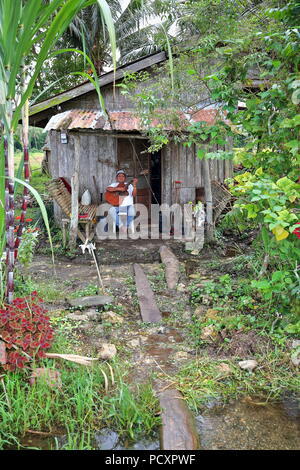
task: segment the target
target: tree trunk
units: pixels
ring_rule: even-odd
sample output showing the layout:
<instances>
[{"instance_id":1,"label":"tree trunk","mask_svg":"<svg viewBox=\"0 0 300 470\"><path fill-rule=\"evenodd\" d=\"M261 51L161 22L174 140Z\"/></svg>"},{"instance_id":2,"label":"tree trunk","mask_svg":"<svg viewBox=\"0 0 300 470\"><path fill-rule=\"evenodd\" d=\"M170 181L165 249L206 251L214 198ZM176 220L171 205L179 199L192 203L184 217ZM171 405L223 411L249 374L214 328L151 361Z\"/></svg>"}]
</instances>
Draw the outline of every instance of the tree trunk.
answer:
<instances>
[{"instance_id":1,"label":"tree trunk","mask_svg":"<svg viewBox=\"0 0 300 470\"><path fill-rule=\"evenodd\" d=\"M212 196L211 179L210 172L209 163L208 159L204 158L203 161L203 169L204 187L205 191L206 213L206 240L209 242L214 239L214 234L213 211L213 205Z\"/></svg>"},{"instance_id":2,"label":"tree trunk","mask_svg":"<svg viewBox=\"0 0 300 470\"><path fill-rule=\"evenodd\" d=\"M71 185L72 195L71 204L72 202L71 211L72 209L70 224L70 231L69 246L70 250L75 249L78 230L78 207L79 185L79 178L80 156L80 141L79 134L73 134L74 142L74 154L75 152L74 158L75 162L74 167L74 173L71 179Z\"/></svg>"}]
</instances>

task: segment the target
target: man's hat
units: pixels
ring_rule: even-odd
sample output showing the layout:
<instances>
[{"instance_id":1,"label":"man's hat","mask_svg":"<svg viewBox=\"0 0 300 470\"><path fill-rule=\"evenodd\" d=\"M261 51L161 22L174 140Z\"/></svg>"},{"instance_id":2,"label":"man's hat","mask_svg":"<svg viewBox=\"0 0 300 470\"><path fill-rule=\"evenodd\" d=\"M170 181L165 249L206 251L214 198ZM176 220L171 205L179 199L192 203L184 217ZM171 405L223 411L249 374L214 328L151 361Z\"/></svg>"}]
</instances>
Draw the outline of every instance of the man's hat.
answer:
<instances>
[{"instance_id":1,"label":"man's hat","mask_svg":"<svg viewBox=\"0 0 300 470\"><path fill-rule=\"evenodd\" d=\"M118 170L116 174L117 177L119 174L124 174L126 177L126 172L123 170Z\"/></svg>"}]
</instances>

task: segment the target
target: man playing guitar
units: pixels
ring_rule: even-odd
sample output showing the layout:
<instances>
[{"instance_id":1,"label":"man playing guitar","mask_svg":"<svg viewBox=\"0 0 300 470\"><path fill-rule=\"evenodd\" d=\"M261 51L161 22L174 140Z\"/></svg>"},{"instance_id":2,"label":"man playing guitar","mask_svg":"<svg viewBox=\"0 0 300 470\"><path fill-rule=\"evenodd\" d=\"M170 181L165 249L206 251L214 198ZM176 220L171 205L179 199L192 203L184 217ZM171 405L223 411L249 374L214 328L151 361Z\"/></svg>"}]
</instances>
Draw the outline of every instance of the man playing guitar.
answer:
<instances>
[{"instance_id":1,"label":"man playing guitar","mask_svg":"<svg viewBox=\"0 0 300 470\"><path fill-rule=\"evenodd\" d=\"M131 224L133 220L135 215L134 202L133 198L137 195L137 185L138 179L134 178L131 184L126 183L126 174L123 170L119 170L116 174L116 182L109 185L106 189L105 197L107 202L113 206L109 210L110 215L121 232L126 233L127 227ZM121 217L120 216L121 214L126 216L126 225L124 225Z\"/></svg>"}]
</instances>

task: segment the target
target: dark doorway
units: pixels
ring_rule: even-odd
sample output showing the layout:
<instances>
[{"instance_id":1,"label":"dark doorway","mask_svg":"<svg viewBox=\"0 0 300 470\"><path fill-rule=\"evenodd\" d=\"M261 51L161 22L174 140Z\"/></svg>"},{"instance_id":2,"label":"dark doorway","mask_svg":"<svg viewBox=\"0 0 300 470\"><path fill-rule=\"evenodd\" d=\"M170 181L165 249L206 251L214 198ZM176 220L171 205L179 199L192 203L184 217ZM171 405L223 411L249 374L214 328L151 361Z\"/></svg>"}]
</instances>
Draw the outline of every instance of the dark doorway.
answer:
<instances>
[{"instance_id":1,"label":"dark doorway","mask_svg":"<svg viewBox=\"0 0 300 470\"><path fill-rule=\"evenodd\" d=\"M151 159L150 166L151 164L150 175L150 182L152 190L152 196L151 203L154 204L161 204L161 152L159 151L152 154L151 155Z\"/></svg>"}]
</instances>

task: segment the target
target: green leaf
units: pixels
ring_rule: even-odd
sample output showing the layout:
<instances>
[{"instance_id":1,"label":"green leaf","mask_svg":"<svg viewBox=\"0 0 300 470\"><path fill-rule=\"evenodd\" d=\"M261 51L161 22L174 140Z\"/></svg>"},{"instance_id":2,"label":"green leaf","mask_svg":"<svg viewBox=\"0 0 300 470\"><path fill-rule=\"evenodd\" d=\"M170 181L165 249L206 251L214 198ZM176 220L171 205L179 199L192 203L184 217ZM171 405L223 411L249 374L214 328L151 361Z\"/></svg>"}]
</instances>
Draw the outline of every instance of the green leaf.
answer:
<instances>
[{"instance_id":1,"label":"green leaf","mask_svg":"<svg viewBox=\"0 0 300 470\"><path fill-rule=\"evenodd\" d=\"M52 241L48 217L46 208L42 199L38 192L32 186L25 182L17 178L14 178L14 182L15 181L24 186L28 188L29 190L34 196L39 205L42 215L47 231L50 244L51 248L53 265L54 263L54 255Z\"/></svg>"},{"instance_id":2,"label":"green leaf","mask_svg":"<svg viewBox=\"0 0 300 470\"><path fill-rule=\"evenodd\" d=\"M299 145L299 141L295 139L291 141L290 141L285 144L287 147L291 149L292 150L290 150L292 154L294 154L298 152Z\"/></svg>"},{"instance_id":3,"label":"green leaf","mask_svg":"<svg viewBox=\"0 0 300 470\"><path fill-rule=\"evenodd\" d=\"M281 280L285 277L286 273L282 271L275 271L272 275L272 281L273 281L277 282Z\"/></svg>"},{"instance_id":4,"label":"green leaf","mask_svg":"<svg viewBox=\"0 0 300 470\"><path fill-rule=\"evenodd\" d=\"M273 60L272 63L273 67L278 68L282 65L282 62L278 60Z\"/></svg>"},{"instance_id":5,"label":"green leaf","mask_svg":"<svg viewBox=\"0 0 300 470\"><path fill-rule=\"evenodd\" d=\"M198 158L203 159L205 155L205 150L201 149L197 149L197 156Z\"/></svg>"},{"instance_id":6,"label":"green leaf","mask_svg":"<svg viewBox=\"0 0 300 470\"><path fill-rule=\"evenodd\" d=\"M265 280L260 280L262 281L252 281L250 285L260 290L266 290L270 288L270 285L269 281Z\"/></svg>"},{"instance_id":7,"label":"green leaf","mask_svg":"<svg viewBox=\"0 0 300 470\"><path fill-rule=\"evenodd\" d=\"M294 115L293 122L294 120L294 125L296 126L300 125L300 114L299 114L295 116Z\"/></svg>"},{"instance_id":8,"label":"green leaf","mask_svg":"<svg viewBox=\"0 0 300 470\"><path fill-rule=\"evenodd\" d=\"M282 128L292 128L294 127L294 123L293 119L289 119L287 118L283 120L279 127Z\"/></svg>"}]
</instances>

